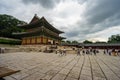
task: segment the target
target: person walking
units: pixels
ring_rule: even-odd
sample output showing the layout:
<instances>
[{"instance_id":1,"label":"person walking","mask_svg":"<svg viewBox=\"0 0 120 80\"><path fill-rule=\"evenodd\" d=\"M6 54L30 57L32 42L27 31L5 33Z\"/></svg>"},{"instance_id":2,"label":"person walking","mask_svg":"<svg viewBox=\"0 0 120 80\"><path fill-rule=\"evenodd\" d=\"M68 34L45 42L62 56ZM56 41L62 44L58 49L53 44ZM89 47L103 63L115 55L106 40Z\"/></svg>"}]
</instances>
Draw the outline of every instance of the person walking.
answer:
<instances>
[{"instance_id":1,"label":"person walking","mask_svg":"<svg viewBox=\"0 0 120 80\"><path fill-rule=\"evenodd\" d=\"M66 49L64 47L63 51L63 55L67 56L66 55Z\"/></svg>"},{"instance_id":2,"label":"person walking","mask_svg":"<svg viewBox=\"0 0 120 80\"><path fill-rule=\"evenodd\" d=\"M95 56L97 52L95 48L93 51L93 52Z\"/></svg>"},{"instance_id":3,"label":"person walking","mask_svg":"<svg viewBox=\"0 0 120 80\"><path fill-rule=\"evenodd\" d=\"M118 55L119 57L120 55L120 49L117 51Z\"/></svg>"},{"instance_id":4,"label":"person walking","mask_svg":"<svg viewBox=\"0 0 120 80\"><path fill-rule=\"evenodd\" d=\"M61 49L59 49L59 56L62 56L63 54Z\"/></svg>"},{"instance_id":5,"label":"person walking","mask_svg":"<svg viewBox=\"0 0 120 80\"><path fill-rule=\"evenodd\" d=\"M106 50L104 50L103 53L106 54Z\"/></svg>"},{"instance_id":6,"label":"person walking","mask_svg":"<svg viewBox=\"0 0 120 80\"><path fill-rule=\"evenodd\" d=\"M78 47L77 54L78 55L80 56L81 54L80 53L80 49Z\"/></svg>"},{"instance_id":7,"label":"person walking","mask_svg":"<svg viewBox=\"0 0 120 80\"><path fill-rule=\"evenodd\" d=\"M111 57L112 50L108 50L108 53Z\"/></svg>"},{"instance_id":8,"label":"person walking","mask_svg":"<svg viewBox=\"0 0 120 80\"><path fill-rule=\"evenodd\" d=\"M82 55L85 55L85 50L83 48L82 53Z\"/></svg>"}]
</instances>

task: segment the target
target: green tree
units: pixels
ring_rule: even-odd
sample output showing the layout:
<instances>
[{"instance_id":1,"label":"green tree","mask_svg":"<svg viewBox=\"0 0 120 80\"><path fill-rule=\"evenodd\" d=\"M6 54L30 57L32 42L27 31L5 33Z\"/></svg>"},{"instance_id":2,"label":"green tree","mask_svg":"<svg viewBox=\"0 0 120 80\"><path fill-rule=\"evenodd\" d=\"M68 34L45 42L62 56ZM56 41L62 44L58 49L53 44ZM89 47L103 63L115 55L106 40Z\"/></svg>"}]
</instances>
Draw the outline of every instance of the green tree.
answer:
<instances>
[{"instance_id":1,"label":"green tree","mask_svg":"<svg viewBox=\"0 0 120 80\"><path fill-rule=\"evenodd\" d=\"M106 43L108 42L98 41L96 42L94 43Z\"/></svg>"},{"instance_id":2,"label":"green tree","mask_svg":"<svg viewBox=\"0 0 120 80\"><path fill-rule=\"evenodd\" d=\"M94 43L91 41L86 40L82 42L86 44L87 43Z\"/></svg>"},{"instance_id":3,"label":"green tree","mask_svg":"<svg viewBox=\"0 0 120 80\"><path fill-rule=\"evenodd\" d=\"M112 36L108 38L108 43L120 43L120 34L115 34L117 35L112 35Z\"/></svg>"},{"instance_id":4,"label":"green tree","mask_svg":"<svg viewBox=\"0 0 120 80\"><path fill-rule=\"evenodd\" d=\"M71 42L73 43L77 43L79 42L75 40L73 41Z\"/></svg>"},{"instance_id":5,"label":"green tree","mask_svg":"<svg viewBox=\"0 0 120 80\"><path fill-rule=\"evenodd\" d=\"M1 14L0 17L0 36L3 37L11 37L9 38L15 37L11 34L14 32L20 32L25 31L19 27L16 26L19 24L25 24L25 22L23 21L21 21L12 16L4 14Z\"/></svg>"},{"instance_id":6,"label":"green tree","mask_svg":"<svg viewBox=\"0 0 120 80\"><path fill-rule=\"evenodd\" d=\"M69 44L72 42L68 40L65 42Z\"/></svg>"},{"instance_id":7,"label":"green tree","mask_svg":"<svg viewBox=\"0 0 120 80\"><path fill-rule=\"evenodd\" d=\"M65 41L63 39L61 42L65 43Z\"/></svg>"}]
</instances>

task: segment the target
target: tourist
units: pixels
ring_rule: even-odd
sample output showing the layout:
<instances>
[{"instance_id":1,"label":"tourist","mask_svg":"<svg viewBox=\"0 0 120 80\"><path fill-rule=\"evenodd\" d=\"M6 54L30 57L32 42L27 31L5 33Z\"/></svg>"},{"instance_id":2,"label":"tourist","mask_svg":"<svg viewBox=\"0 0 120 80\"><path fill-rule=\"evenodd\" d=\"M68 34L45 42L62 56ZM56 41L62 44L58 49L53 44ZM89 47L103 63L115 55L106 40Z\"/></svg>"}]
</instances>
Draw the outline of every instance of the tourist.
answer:
<instances>
[{"instance_id":1,"label":"tourist","mask_svg":"<svg viewBox=\"0 0 120 80\"><path fill-rule=\"evenodd\" d=\"M56 49L55 51L56 55L58 51Z\"/></svg>"},{"instance_id":2,"label":"tourist","mask_svg":"<svg viewBox=\"0 0 120 80\"><path fill-rule=\"evenodd\" d=\"M80 55L80 49L78 47L77 51L77 55Z\"/></svg>"},{"instance_id":3,"label":"tourist","mask_svg":"<svg viewBox=\"0 0 120 80\"><path fill-rule=\"evenodd\" d=\"M99 53L99 51L100 50L96 49L96 53Z\"/></svg>"},{"instance_id":4,"label":"tourist","mask_svg":"<svg viewBox=\"0 0 120 80\"><path fill-rule=\"evenodd\" d=\"M106 52L107 53L109 53L109 49L107 47Z\"/></svg>"},{"instance_id":5,"label":"tourist","mask_svg":"<svg viewBox=\"0 0 120 80\"><path fill-rule=\"evenodd\" d=\"M104 50L103 53L106 54L106 50Z\"/></svg>"},{"instance_id":6,"label":"tourist","mask_svg":"<svg viewBox=\"0 0 120 80\"><path fill-rule=\"evenodd\" d=\"M112 55L115 56L117 56L117 53L115 49L112 50Z\"/></svg>"},{"instance_id":7,"label":"tourist","mask_svg":"<svg viewBox=\"0 0 120 80\"><path fill-rule=\"evenodd\" d=\"M89 52L92 56L93 49L91 48L90 47Z\"/></svg>"},{"instance_id":8,"label":"tourist","mask_svg":"<svg viewBox=\"0 0 120 80\"><path fill-rule=\"evenodd\" d=\"M118 55L119 57L120 55L120 49L117 51Z\"/></svg>"},{"instance_id":9,"label":"tourist","mask_svg":"<svg viewBox=\"0 0 120 80\"><path fill-rule=\"evenodd\" d=\"M115 49L112 49L111 53L112 51L112 55L115 55Z\"/></svg>"},{"instance_id":10,"label":"tourist","mask_svg":"<svg viewBox=\"0 0 120 80\"><path fill-rule=\"evenodd\" d=\"M96 51L97 52L95 48L93 51L94 55L96 55Z\"/></svg>"},{"instance_id":11,"label":"tourist","mask_svg":"<svg viewBox=\"0 0 120 80\"><path fill-rule=\"evenodd\" d=\"M59 49L59 55L62 56L63 54L61 49Z\"/></svg>"},{"instance_id":12,"label":"tourist","mask_svg":"<svg viewBox=\"0 0 120 80\"><path fill-rule=\"evenodd\" d=\"M85 53L86 51L86 54L88 54L88 50L86 49Z\"/></svg>"},{"instance_id":13,"label":"tourist","mask_svg":"<svg viewBox=\"0 0 120 80\"><path fill-rule=\"evenodd\" d=\"M91 56L93 51L92 47L89 47L88 50L88 54L91 54Z\"/></svg>"},{"instance_id":14,"label":"tourist","mask_svg":"<svg viewBox=\"0 0 120 80\"><path fill-rule=\"evenodd\" d=\"M83 48L82 54L85 55L85 50Z\"/></svg>"},{"instance_id":15,"label":"tourist","mask_svg":"<svg viewBox=\"0 0 120 80\"><path fill-rule=\"evenodd\" d=\"M67 56L66 55L66 49L64 47L63 51L63 55Z\"/></svg>"},{"instance_id":16,"label":"tourist","mask_svg":"<svg viewBox=\"0 0 120 80\"><path fill-rule=\"evenodd\" d=\"M89 49L86 49L86 54L90 54Z\"/></svg>"},{"instance_id":17,"label":"tourist","mask_svg":"<svg viewBox=\"0 0 120 80\"><path fill-rule=\"evenodd\" d=\"M112 51L110 50L109 49L107 53L111 56Z\"/></svg>"}]
</instances>

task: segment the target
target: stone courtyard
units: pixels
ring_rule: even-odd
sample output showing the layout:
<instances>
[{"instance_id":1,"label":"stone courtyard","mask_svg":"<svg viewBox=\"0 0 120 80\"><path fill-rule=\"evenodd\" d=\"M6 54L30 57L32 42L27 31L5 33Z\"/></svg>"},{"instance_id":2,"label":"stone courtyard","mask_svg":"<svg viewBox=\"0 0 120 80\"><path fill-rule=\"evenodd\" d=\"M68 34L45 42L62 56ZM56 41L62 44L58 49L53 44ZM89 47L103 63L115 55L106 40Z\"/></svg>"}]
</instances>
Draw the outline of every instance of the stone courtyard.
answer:
<instances>
[{"instance_id":1,"label":"stone courtyard","mask_svg":"<svg viewBox=\"0 0 120 80\"><path fill-rule=\"evenodd\" d=\"M101 52L96 55L84 55L78 56L75 54L68 54L65 56L61 56L58 54L52 53L34 52L13 52L15 53L0 54L0 66L9 68L15 70L22 70L19 72L3 78L6 80L120 80L120 57L118 56L113 56L105 55Z\"/></svg>"}]
</instances>

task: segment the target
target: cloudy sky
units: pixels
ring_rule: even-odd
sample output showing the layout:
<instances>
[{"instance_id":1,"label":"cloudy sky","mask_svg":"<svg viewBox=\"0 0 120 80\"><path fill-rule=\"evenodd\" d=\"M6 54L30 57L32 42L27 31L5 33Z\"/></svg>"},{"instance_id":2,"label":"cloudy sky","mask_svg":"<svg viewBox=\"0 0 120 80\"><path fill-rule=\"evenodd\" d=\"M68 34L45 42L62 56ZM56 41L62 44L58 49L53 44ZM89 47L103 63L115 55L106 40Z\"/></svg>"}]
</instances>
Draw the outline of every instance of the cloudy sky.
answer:
<instances>
[{"instance_id":1,"label":"cloudy sky","mask_svg":"<svg viewBox=\"0 0 120 80\"><path fill-rule=\"evenodd\" d=\"M68 39L66 40L77 40L80 42L85 41L83 40L100 41L107 41L108 37L112 36L110 35L120 34L120 0L0 0L0 14L6 14L11 15L21 20L25 21L29 23L32 18L33 18L34 14L36 14L40 17L44 16L48 21L58 29L59 29L65 32L65 33L61 35L64 36Z\"/></svg>"}]
</instances>

